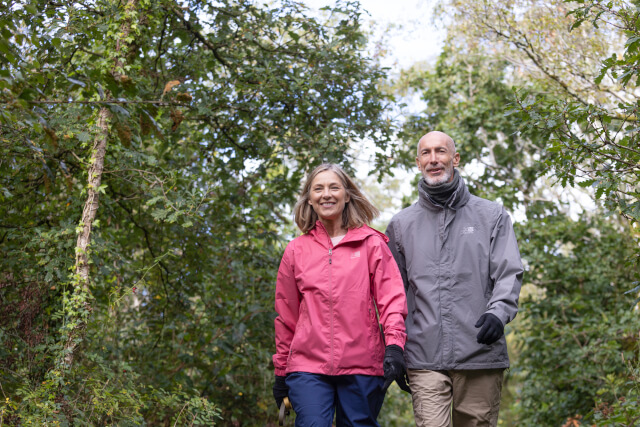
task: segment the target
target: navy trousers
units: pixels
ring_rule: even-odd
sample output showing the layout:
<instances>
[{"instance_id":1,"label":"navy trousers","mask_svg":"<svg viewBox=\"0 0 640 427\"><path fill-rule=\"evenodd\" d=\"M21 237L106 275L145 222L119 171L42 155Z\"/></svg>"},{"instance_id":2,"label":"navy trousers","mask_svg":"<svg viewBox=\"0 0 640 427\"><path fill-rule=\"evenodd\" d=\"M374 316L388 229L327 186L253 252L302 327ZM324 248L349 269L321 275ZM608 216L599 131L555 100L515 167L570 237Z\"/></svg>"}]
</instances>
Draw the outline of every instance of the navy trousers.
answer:
<instances>
[{"instance_id":1,"label":"navy trousers","mask_svg":"<svg viewBox=\"0 0 640 427\"><path fill-rule=\"evenodd\" d=\"M384 383L384 378L380 376L350 375L331 376L301 372L287 374L286 383L289 388L289 398L296 414L295 427L331 427L335 411L337 427L380 427L376 420L382 406L384 395L382 388Z\"/></svg>"}]
</instances>

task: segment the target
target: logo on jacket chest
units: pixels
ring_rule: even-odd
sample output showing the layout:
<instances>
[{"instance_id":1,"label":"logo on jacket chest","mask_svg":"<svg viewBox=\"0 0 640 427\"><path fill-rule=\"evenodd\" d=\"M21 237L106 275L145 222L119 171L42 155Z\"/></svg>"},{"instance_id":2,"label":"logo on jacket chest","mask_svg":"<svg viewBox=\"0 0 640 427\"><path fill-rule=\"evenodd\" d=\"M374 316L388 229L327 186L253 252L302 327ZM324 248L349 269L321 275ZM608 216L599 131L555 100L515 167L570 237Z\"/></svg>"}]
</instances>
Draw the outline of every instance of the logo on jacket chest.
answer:
<instances>
[{"instance_id":1,"label":"logo on jacket chest","mask_svg":"<svg viewBox=\"0 0 640 427\"><path fill-rule=\"evenodd\" d=\"M466 226L461 228L461 235L466 235L475 233L476 229L472 226Z\"/></svg>"},{"instance_id":2,"label":"logo on jacket chest","mask_svg":"<svg viewBox=\"0 0 640 427\"><path fill-rule=\"evenodd\" d=\"M350 256L351 259L360 258L360 251L354 251L356 252L352 252Z\"/></svg>"}]
</instances>

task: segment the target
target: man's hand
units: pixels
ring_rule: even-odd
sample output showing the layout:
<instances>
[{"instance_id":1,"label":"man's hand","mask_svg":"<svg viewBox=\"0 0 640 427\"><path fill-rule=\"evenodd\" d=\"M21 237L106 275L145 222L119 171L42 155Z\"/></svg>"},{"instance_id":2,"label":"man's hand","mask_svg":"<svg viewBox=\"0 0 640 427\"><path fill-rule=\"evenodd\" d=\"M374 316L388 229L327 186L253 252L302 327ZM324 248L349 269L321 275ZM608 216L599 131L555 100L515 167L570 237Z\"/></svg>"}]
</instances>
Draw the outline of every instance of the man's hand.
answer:
<instances>
[{"instance_id":1,"label":"man's hand","mask_svg":"<svg viewBox=\"0 0 640 427\"><path fill-rule=\"evenodd\" d=\"M410 387L407 383L409 382L406 371L406 367L402 348L396 345L388 345L385 349L385 354L383 366L385 382L383 386L384 393L395 379L401 389L406 392L411 393Z\"/></svg>"},{"instance_id":2,"label":"man's hand","mask_svg":"<svg viewBox=\"0 0 640 427\"><path fill-rule=\"evenodd\" d=\"M491 344L498 340L504 333L504 326L500 320L494 315L490 313L484 313L478 320L475 325L476 328L482 327L477 336L477 342L481 344Z\"/></svg>"},{"instance_id":3,"label":"man's hand","mask_svg":"<svg viewBox=\"0 0 640 427\"><path fill-rule=\"evenodd\" d=\"M275 375L275 383L273 387L273 394L278 410L281 407L284 397L287 397L289 389L285 381L286 376L281 376Z\"/></svg>"}]
</instances>

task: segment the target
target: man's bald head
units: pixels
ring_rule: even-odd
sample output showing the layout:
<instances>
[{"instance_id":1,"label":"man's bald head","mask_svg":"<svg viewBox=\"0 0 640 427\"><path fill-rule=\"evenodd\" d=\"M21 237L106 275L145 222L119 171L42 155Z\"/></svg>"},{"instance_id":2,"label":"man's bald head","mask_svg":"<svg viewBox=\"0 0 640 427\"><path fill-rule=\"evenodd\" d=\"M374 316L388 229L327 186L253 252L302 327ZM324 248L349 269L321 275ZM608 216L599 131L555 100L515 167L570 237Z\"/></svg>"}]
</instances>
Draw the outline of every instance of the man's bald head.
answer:
<instances>
[{"instance_id":1,"label":"man's bald head","mask_svg":"<svg viewBox=\"0 0 640 427\"><path fill-rule=\"evenodd\" d=\"M419 157L421 144L423 140L439 139L446 141L447 144L452 153L456 153L456 149L454 140L450 136L443 132L439 131L431 131L421 137L418 144L417 149L417 154Z\"/></svg>"}]
</instances>

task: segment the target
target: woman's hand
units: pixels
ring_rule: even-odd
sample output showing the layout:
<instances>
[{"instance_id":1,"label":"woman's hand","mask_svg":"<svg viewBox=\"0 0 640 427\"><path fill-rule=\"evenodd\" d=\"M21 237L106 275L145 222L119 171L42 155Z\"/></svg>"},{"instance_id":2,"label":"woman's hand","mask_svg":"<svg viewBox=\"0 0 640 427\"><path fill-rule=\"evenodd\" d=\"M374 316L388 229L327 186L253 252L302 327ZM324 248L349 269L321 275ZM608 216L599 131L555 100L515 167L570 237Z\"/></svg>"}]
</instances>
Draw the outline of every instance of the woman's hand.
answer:
<instances>
[{"instance_id":1,"label":"woman's hand","mask_svg":"<svg viewBox=\"0 0 640 427\"><path fill-rule=\"evenodd\" d=\"M273 395L278 409L280 409L284 398L288 396L289 389L285 381L286 377L277 375L275 377L275 382L273 388Z\"/></svg>"},{"instance_id":2,"label":"woman's hand","mask_svg":"<svg viewBox=\"0 0 640 427\"><path fill-rule=\"evenodd\" d=\"M382 389L386 392L386 391L393 381L395 380L401 389L406 392L412 393L408 384L409 380L406 371L406 366L402 348L397 345L388 345L385 349L385 354L383 366L385 382Z\"/></svg>"}]
</instances>

